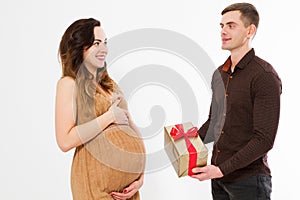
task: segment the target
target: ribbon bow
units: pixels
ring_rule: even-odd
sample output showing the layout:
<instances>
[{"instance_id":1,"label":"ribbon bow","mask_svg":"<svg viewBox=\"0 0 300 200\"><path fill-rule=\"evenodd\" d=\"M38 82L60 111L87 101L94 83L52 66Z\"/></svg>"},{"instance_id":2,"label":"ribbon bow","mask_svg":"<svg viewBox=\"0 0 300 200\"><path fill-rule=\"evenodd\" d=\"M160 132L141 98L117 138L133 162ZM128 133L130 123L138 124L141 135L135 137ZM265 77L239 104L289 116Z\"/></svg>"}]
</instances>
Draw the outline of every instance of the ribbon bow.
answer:
<instances>
[{"instance_id":1,"label":"ribbon bow","mask_svg":"<svg viewBox=\"0 0 300 200\"><path fill-rule=\"evenodd\" d=\"M185 134L183 127L183 125L182 124L178 124L174 127L172 128L170 134L174 140L175 141L176 141L181 138L184 137L185 141L189 154L189 159L188 174L189 176L193 175L192 169L195 167L196 167L197 161L197 151L196 149L191 142L188 137L197 137L198 135L197 131L197 127L193 127L189 129L188 130Z\"/></svg>"}]
</instances>

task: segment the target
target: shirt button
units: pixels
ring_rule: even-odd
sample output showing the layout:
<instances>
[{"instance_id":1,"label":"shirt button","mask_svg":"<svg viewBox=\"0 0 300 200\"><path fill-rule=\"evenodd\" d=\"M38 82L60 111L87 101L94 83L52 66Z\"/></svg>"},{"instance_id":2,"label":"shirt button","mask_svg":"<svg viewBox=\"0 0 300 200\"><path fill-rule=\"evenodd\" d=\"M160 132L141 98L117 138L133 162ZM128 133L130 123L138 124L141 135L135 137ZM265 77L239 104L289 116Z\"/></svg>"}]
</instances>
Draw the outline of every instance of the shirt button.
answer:
<instances>
[{"instance_id":1,"label":"shirt button","mask_svg":"<svg viewBox=\"0 0 300 200\"><path fill-rule=\"evenodd\" d=\"M234 77L232 76L228 77L231 79Z\"/></svg>"},{"instance_id":2,"label":"shirt button","mask_svg":"<svg viewBox=\"0 0 300 200\"><path fill-rule=\"evenodd\" d=\"M222 136L224 133L223 129L221 132Z\"/></svg>"},{"instance_id":3,"label":"shirt button","mask_svg":"<svg viewBox=\"0 0 300 200\"><path fill-rule=\"evenodd\" d=\"M224 113L223 116L226 116L226 113Z\"/></svg>"},{"instance_id":4,"label":"shirt button","mask_svg":"<svg viewBox=\"0 0 300 200\"><path fill-rule=\"evenodd\" d=\"M225 95L227 98L229 94L227 93Z\"/></svg>"},{"instance_id":5,"label":"shirt button","mask_svg":"<svg viewBox=\"0 0 300 200\"><path fill-rule=\"evenodd\" d=\"M218 153L220 153L220 150L217 150Z\"/></svg>"}]
</instances>

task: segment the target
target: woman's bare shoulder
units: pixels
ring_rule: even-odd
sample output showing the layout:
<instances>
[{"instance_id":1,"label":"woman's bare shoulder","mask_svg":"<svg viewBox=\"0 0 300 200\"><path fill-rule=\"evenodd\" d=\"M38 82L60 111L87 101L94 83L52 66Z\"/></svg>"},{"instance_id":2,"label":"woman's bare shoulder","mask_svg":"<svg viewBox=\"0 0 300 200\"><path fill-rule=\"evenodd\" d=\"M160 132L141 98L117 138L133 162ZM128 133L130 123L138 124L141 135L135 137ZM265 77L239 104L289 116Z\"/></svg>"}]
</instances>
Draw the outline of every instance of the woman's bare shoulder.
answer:
<instances>
[{"instance_id":1,"label":"woman's bare shoulder","mask_svg":"<svg viewBox=\"0 0 300 200\"><path fill-rule=\"evenodd\" d=\"M69 76L65 76L58 80L57 85L58 88L74 88L75 84L75 82L74 78L73 78Z\"/></svg>"}]
</instances>

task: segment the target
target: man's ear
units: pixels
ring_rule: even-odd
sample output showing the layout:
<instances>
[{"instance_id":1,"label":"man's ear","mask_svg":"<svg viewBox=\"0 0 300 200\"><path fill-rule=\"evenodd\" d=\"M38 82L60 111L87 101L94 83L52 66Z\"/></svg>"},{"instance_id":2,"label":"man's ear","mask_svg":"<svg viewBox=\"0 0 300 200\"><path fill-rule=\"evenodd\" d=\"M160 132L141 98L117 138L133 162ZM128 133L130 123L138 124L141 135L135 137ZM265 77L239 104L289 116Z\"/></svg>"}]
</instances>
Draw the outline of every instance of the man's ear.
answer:
<instances>
[{"instance_id":1,"label":"man's ear","mask_svg":"<svg viewBox=\"0 0 300 200\"><path fill-rule=\"evenodd\" d=\"M256 26L254 24L250 24L248 27L248 36L246 36L250 39L253 38L256 32Z\"/></svg>"}]
</instances>

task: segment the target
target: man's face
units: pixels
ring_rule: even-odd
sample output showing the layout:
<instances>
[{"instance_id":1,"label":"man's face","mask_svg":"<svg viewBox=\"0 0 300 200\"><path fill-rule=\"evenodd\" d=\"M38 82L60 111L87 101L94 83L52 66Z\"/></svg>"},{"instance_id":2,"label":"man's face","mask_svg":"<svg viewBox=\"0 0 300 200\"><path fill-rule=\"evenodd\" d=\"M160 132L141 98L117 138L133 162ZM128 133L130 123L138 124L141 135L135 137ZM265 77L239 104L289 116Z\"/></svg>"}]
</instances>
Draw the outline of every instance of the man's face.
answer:
<instances>
[{"instance_id":1,"label":"man's face","mask_svg":"<svg viewBox=\"0 0 300 200\"><path fill-rule=\"evenodd\" d=\"M245 27L243 22L240 18L241 14L240 11L232 11L225 13L222 17L221 24L220 22L221 29L222 49L232 51L238 50L243 47L248 46L248 45L250 37L249 33L250 27L251 26Z\"/></svg>"}]
</instances>

